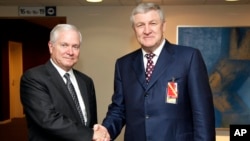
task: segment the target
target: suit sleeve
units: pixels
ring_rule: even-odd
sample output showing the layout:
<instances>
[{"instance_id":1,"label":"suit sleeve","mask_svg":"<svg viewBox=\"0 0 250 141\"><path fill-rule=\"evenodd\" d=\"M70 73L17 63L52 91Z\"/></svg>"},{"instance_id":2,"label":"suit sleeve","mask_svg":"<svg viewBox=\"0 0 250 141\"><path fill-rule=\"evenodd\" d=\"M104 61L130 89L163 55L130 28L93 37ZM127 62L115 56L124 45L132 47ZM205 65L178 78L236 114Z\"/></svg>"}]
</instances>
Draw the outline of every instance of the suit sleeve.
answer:
<instances>
[{"instance_id":1,"label":"suit sleeve","mask_svg":"<svg viewBox=\"0 0 250 141\"><path fill-rule=\"evenodd\" d=\"M188 75L188 89L190 96L193 117L194 131L194 141L215 141L215 118L214 111L212 94L209 83L208 76L205 64L199 50L196 50L193 54L191 60L190 67Z\"/></svg>"},{"instance_id":2,"label":"suit sleeve","mask_svg":"<svg viewBox=\"0 0 250 141\"><path fill-rule=\"evenodd\" d=\"M112 102L109 106L107 114L102 124L107 128L110 135L112 139L114 139L118 136L122 129L125 124L125 106L123 93L122 86L121 77L119 69L119 64L120 63L116 62L115 69L114 89L114 93L112 97Z\"/></svg>"},{"instance_id":3,"label":"suit sleeve","mask_svg":"<svg viewBox=\"0 0 250 141\"><path fill-rule=\"evenodd\" d=\"M83 141L83 140L90 141L92 140L93 133L92 129L81 125L74 121L69 117L56 110L54 103L60 102L62 101L53 101L50 93L52 93L48 87L57 87L55 86L47 86L52 83L47 82L44 78L49 76L43 76L37 75L37 73L28 72L22 76L21 81L20 91L21 95L21 99L28 122L28 124L31 134L33 133L37 136L42 136L39 138L43 138L44 134L46 136L44 140L46 140L46 138L60 140ZM60 94L59 92L55 94Z\"/></svg>"}]
</instances>

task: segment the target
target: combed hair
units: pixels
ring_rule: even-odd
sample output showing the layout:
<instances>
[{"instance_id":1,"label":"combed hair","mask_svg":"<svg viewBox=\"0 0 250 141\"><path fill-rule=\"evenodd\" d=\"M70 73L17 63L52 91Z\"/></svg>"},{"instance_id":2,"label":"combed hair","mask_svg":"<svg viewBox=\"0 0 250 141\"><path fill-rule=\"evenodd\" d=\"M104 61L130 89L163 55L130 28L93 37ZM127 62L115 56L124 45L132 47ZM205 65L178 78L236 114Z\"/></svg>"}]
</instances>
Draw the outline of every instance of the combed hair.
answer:
<instances>
[{"instance_id":1,"label":"combed hair","mask_svg":"<svg viewBox=\"0 0 250 141\"><path fill-rule=\"evenodd\" d=\"M134 8L132 12L130 18L130 20L133 26L134 22L134 15L142 13L146 13L152 10L154 10L158 12L161 20L162 20L163 23L165 20L165 16L163 11L160 7L160 6L154 3L140 3L139 5Z\"/></svg>"},{"instance_id":2,"label":"combed hair","mask_svg":"<svg viewBox=\"0 0 250 141\"><path fill-rule=\"evenodd\" d=\"M80 45L82 42L82 37L81 33L74 25L68 24L59 24L57 25L51 30L50 35L50 42L55 43L56 40L58 36L58 34L60 31L73 30L77 32L78 32L80 39Z\"/></svg>"}]
</instances>

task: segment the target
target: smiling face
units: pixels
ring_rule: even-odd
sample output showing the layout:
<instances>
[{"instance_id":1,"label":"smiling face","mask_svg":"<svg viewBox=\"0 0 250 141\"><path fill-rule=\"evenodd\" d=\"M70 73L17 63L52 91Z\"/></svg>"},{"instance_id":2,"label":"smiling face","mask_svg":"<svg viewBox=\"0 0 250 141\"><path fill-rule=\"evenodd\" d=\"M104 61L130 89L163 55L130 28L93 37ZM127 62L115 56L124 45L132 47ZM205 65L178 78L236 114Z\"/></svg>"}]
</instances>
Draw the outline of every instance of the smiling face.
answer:
<instances>
[{"instance_id":1,"label":"smiling face","mask_svg":"<svg viewBox=\"0 0 250 141\"><path fill-rule=\"evenodd\" d=\"M139 13L135 15L134 14L133 21L134 19L133 27L137 39L140 44L141 44L142 48L148 52L151 52L155 50L161 43L164 39L164 35L163 35L165 28L165 22L160 19L160 17L159 13L155 10L151 10L145 13Z\"/></svg>"},{"instance_id":2,"label":"smiling face","mask_svg":"<svg viewBox=\"0 0 250 141\"><path fill-rule=\"evenodd\" d=\"M56 39L53 43L51 40L48 44L49 45L49 49L53 62L61 68L66 71L69 71L77 62L79 58L80 50L80 37L78 32L74 30L70 29L66 30L62 30L58 31L56 35Z\"/></svg>"}]
</instances>

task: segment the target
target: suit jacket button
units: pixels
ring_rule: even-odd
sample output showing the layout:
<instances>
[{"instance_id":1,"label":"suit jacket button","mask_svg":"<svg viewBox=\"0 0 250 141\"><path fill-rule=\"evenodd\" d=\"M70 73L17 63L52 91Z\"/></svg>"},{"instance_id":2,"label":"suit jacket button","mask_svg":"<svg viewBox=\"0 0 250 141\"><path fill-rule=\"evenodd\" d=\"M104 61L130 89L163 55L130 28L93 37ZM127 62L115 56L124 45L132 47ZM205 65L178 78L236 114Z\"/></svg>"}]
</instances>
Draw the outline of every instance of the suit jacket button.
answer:
<instances>
[{"instance_id":1,"label":"suit jacket button","mask_svg":"<svg viewBox=\"0 0 250 141\"><path fill-rule=\"evenodd\" d=\"M145 118L148 119L149 117L149 115L146 115Z\"/></svg>"},{"instance_id":2,"label":"suit jacket button","mask_svg":"<svg viewBox=\"0 0 250 141\"><path fill-rule=\"evenodd\" d=\"M148 95L148 93L145 93L144 96L147 97Z\"/></svg>"}]
</instances>

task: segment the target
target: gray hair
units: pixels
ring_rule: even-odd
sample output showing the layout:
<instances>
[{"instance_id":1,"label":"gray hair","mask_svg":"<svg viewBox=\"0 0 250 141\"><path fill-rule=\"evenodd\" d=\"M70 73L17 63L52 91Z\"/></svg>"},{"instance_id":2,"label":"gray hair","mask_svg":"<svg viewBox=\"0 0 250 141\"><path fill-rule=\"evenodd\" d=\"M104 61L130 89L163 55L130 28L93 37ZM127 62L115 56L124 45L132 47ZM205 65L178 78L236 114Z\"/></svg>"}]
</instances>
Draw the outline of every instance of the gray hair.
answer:
<instances>
[{"instance_id":1,"label":"gray hair","mask_svg":"<svg viewBox=\"0 0 250 141\"><path fill-rule=\"evenodd\" d=\"M60 31L73 30L77 32L78 32L80 40L80 45L82 42L82 37L81 33L77 28L76 26L69 24L59 24L57 25L51 30L50 35L50 42L55 43L58 37L58 34Z\"/></svg>"},{"instance_id":2,"label":"gray hair","mask_svg":"<svg viewBox=\"0 0 250 141\"><path fill-rule=\"evenodd\" d=\"M157 11L159 15L162 22L166 21L165 20L165 16L163 11L160 7L160 6L154 3L140 3L139 5L134 8L132 12L130 18L130 20L133 26L134 22L134 17L136 14L145 13L149 12L149 11L153 10Z\"/></svg>"}]
</instances>

